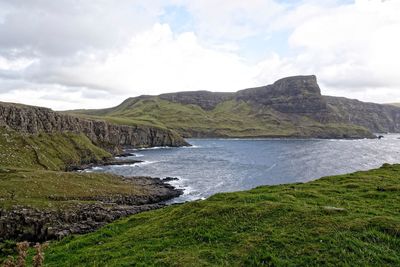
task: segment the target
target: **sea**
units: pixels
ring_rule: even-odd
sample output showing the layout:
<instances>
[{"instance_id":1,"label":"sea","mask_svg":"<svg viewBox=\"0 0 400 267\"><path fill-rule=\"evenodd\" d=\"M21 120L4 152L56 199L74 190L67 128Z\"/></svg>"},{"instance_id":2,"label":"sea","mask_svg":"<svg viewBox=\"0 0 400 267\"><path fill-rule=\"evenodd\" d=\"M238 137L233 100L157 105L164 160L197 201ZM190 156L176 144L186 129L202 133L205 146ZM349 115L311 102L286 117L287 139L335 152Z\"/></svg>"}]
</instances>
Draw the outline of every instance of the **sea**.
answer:
<instances>
[{"instance_id":1,"label":"sea","mask_svg":"<svg viewBox=\"0 0 400 267\"><path fill-rule=\"evenodd\" d=\"M142 163L111 166L94 167L84 171L91 172L104 172L127 176L148 176L162 178L171 177L178 178L168 183L184 190L184 194L169 203L176 203L204 199L216 193L246 190L259 186L307 182L325 176L337 175L380 167L384 163L400 163L400 135L390 134L381 139L342 140L298 139L187 139L192 147L158 147L146 149L128 150L134 155L118 160L137 159L143 161Z\"/></svg>"}]
</instances>

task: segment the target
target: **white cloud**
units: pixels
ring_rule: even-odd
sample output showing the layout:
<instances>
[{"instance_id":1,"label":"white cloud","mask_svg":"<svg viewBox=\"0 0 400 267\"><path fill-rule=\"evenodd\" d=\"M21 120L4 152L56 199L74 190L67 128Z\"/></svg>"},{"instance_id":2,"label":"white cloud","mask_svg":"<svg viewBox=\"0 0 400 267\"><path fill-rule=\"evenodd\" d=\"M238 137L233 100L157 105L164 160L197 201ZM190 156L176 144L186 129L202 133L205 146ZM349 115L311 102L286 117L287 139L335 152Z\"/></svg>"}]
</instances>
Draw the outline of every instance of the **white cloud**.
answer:
<instances>
[{"instance_id":1,"label":"white cloud","mask_svg":"<svg viewBox=\"0 0 400 267\"><path fill-rule=\"evenodd\" d=\"M187 32L175 36L168 25L156 24L152 30L144 32L134 37L126 48L111 55L101 64L90 62L77 70L71 69L72 73L77 71L83 80L88 79L101 85L105 85L111 90L115 90L119 92L129 92L133 95L142 94L158 94L164 92L187 90L230 90L242 88L251 82L252 69L246 65L242 58L233 53L222 50L211 49L201 45L193 32Z\"/></svg>"},{"instance_id":2,"label":"white cloud","mask_svg":"<svg viewBox=\"0 0 400 267\"><path fill-rule=\"evenodd\" d=\"M70 56L80 51L86 51L94 49L113 49L125 44L132 34L150 27L161 11L161 6L143 1L118 0L117 5L115 1L103 0L93 1L47 0L28 1L20 0L1 0L0 7L4 12L0 12L0 53L10 56L20 55L37 56L41 57L46 56L58 57L63 56Z\"/></svg>"},{"instance_id":3,"label":"white cloud","mask_svg":"<svg viewBox=\"0 0 400 267\"><path fill-rule=\"evenodd\" d=\"M279 3L273 0L252 0L248 1L236 0L203 0L199 1L187 0L175 0L175 3L182 5L191 13L195 22L195 29L201 38L210 38L218 40L224 39L227 40L238 40L262 33L266 33L272 21L286 9L285 5Z\"/></svg>"},{"instance_id":4,"label":"white cloud","mask_svg":"<svg viewBox=\"0 0 400 267\"><path fill-rule=\"evenodd\" d=\"M203 90L230 91L270 83L282 77L301 74L316 74L324 93L380 102L400 101L400 54L398 50L400 46L400 5L400 1L358 0L352 4L344 4L339 0L318 1L306 0L291 5L271 0L231 1L224 0L204 1L172 0L168 1L140 1L122 0L117 2L106 0L73 2L66 0L10 1L0 0L0 100L16 101L49 106L57 109L98 107L114 105L129 96L187 90ZM184 32L174 32L173 24L159 23L159 15L164 15L169 5L177 5L190 14L191 26ZM254 42L287 38L287 42L282 42L283 48L276 44L275 50L264 58L265 52L261 46L248 47L240 41L249 38ZM242 51L257 48L260 56L258 63L244 57ZM93 96L100 96L94 101L90 101Z\"/></svg>"},{"instance_id":5,"label":"white cloud","mask_svg":"<svg viewBox=\"0 0 400 267\"><path fill-rule=\"evenodd\" d=\"M287 14L297 25L292 25L294 30L289 39L290 48L295 52L295 56L275 56L267 59L261 63L261 74L258 78L262 81L268 81L268 72L276 72L280 75L285 76L294 73L313 73L317 75L324 93L351 97L369 101L383 102L400 101L400 78L398 74L400 69L400 36L396 33L400 32L400 1L377 1L359 0L354 4L335 7L307 6L312 15L308 17L304 17L299 10L304 10L303 5ZM276 67L271 70L271 65ZM295 17L300 16L300 20Z\"/></svg>"}]
</instances>

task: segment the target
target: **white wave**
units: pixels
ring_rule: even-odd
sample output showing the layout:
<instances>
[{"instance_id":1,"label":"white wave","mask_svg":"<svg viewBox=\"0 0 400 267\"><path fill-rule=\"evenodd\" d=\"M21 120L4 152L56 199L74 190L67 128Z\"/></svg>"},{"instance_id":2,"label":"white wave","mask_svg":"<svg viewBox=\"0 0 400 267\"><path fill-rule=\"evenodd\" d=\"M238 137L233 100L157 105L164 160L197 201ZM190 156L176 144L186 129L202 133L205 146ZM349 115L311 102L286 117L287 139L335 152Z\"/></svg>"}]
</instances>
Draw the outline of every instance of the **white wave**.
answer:
<instances>
[{"instance_id":1,"label":"white wave","mask_svg":"<svg viewBox=\"0 0 400 267\"><path fill-rule=\"evenodd\" d=\"M100 166L96 166L94 167L93 167L83 170L83 172L87 172L100 171L104 170L104 168Z\"/></svg>"},{"instance_id":2,"label":"white wave","mask_svg":"<svg viewBox=\"0 0 400 267\"><path fill-rule=\"evenodd\" d=\"M167 149L171 149L176 147L166 146L156 146L154 147L149 147L139 148L129 150L131 151L141 151L152 150Z\"/></svg>"},{"instance_id":3,"label":"white wave","mask_svg":"<svg viewBox=\"0 0 400 267\"><path fill-rule=\"evenodd\" d=\"M195 196L197 194L198 196L199 192L190 186L185 186L184 189L184 194L182 195L186 196L184 195L188 196L186 195Z\"/></svg>"},{"instance_id":4,"label":"white wave","mask_svg":"<svg viewBox=\"0 0 400 267\"><path fill-rule=\"evenodd\" d=\"M131 166L138 167L147 165L157 163L161 161L142 161L144 162L134 163L136 164L131 164Z\"/></svg>"},{"instance_id":5,"label":"white wave","mask_svg":"<svg viewBox=\"0 0 400 267\"><path fill-rule=\"evenodd\" d=\"M267 169L265 171L267 172L273 169L277 164L275 163Z\"/></svg>"},{"instance_id":6,"label":"white wave","mask_svg":"<svg viewBox=\"0 0 400 267\"><path fill-rule=\"evenodd\" d=\"M202 146L195 145L191 145L193 146L189 146L179 147L185 149L202 148L200 147Z\"/></svg>"}]
</instances>

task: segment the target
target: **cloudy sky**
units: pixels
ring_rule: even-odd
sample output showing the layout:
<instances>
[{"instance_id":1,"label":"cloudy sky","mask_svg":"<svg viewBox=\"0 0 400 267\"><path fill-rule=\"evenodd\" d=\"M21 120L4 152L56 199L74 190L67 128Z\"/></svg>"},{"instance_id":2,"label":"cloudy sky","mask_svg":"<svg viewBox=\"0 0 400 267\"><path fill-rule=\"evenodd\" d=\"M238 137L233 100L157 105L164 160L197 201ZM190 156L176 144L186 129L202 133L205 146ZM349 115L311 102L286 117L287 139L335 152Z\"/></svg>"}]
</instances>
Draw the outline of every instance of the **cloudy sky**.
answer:
<instances>
[{"instance_id":1,"label":"cloudy sky","mask_svg":"<svg viewBox=\"0 0 400 267\"><path fill-rule=\"evenodd\" d=\"M323 94L344 96L372 102L400 102L400 0L245 0L97 0L93 1L77 0L0 0L0 100L45 106L58 110L81 108L98 108L116 105L129 96L189 90L234 91L244 88L268 84L282 77L303 74L317 74Z\"/></svg>"}]
</instances>

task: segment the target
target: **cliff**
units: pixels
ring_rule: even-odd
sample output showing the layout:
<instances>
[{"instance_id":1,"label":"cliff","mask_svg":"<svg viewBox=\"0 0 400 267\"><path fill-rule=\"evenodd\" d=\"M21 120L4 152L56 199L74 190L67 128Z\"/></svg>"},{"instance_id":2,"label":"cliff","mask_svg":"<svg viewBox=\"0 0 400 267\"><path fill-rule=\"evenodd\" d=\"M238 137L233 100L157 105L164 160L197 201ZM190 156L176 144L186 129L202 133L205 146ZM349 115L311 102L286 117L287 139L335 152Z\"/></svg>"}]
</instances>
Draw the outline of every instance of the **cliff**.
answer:
<instances>
[{"instance_id":1,"label":"cliff","mask_svg":"<svg viewBox=\"0 0 400 267\"><path fill-rule=\"evenodd\" d=\"M32 134L47 133L69 132L76 133L83 133L95 144L110 151L123 146L136 147L169 146L181 146L188 145L186 141L177 134L171 131L171 130L148 126L131 126L114 124L101 120L85 119L52 111L51 109L39 107L29 106L0 102L0 124L22 133Z\"/></svg>"},{"instance_id":2,"label":"cliff","mask_svg":"<svg viewBox=\"0 0 400 267\"><path fill-rule=\"evenodd\" d=\"M330 116L332 121L337 121L350 123L362 126L376 133L383 133L385 132L400 133L400 108L392 105L387 105L372 103L361 102L361 101L339 97L324 96L324 98L327 103L330 110Z\"/></svg>"},{"instance_id":3,"label":"cliff","mask_svg":"<svg viewBox=\"0 0 400 267\"><path fill-rule=\"evenodd\" d=\"M266 106L282 113L309 116L315 118L319 118L328 111L326 102L323 98L315 76L311 75L312 76L297 76L285 78L278 80L274 84L260 87L247 89L239 91L235 94L235 99Z\"/></svg>"},{"instance_id":4,"label":"cliff","mask_svg":"<svg viewBox=\"0 0 400 267\"><path fill-rule=\"evenodd\" d=\"M186 92L182 92L165 94L159 95L160 99L183 104L187 105L191 104L200 106L203 110L211 110L215 108L218 104L224 101L232 99L234 95L233 93L222 93L218 92L200 91L195 91L191 92L190 91Z\"/></svg>"}]
</instances>

